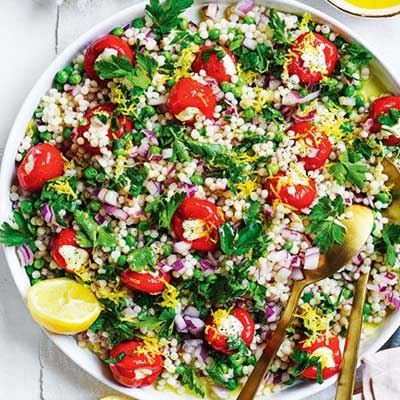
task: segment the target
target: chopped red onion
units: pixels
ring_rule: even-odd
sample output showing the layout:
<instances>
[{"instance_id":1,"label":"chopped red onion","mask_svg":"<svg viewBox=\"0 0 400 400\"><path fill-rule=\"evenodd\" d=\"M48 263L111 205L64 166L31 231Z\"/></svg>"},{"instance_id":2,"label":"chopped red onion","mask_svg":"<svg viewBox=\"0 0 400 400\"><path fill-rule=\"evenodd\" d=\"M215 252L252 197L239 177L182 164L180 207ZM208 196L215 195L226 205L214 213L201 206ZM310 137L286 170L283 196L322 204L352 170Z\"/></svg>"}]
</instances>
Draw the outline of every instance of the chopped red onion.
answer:
<instances>
[{"instance_id":1,"label":"chopped red onion","mask_svg":"<svg viewBox=\"0 0 400 400\"><path fill-rule=\"evenodd\" d=\"M288 251L283 249L284 250L276 251L271 251L268 256L269 260L275 263L281 263L287 260L289 256L289 255Z\"/></svg>"},{"instance_id":2,"label":"chopped red onion","mask_svg":"<svg viewBox=\"0 0 400 400\"><path fill-rule=\"evenodd\" d=\"M400 299L398 296L394 295L393 291L388 288L385 297L387 301L391 304L398 310L400 309Z\"/></svg>"},{"instance_id":3,"label":"chopped red onion","mask_svg":"<svg viewBox=\"0 0 400 400\"><path fill-rule=\"evenodd\" d=\"M284 228L281 233L283 238L289 240L293 242L296 241L300 241L303 235L302 233L290 229Z\"/></svg>"},{"instance_id":4,"label":"chopped red onion","mask_svg":"<svg viewBox=\"0 0 400 400\"><path fill-rule=\"evenodd\" d=\"M209 260L203 259L199 262L201 269L205 271L213 270L215 268Z\"/></svg>"},{"instance_id":5,"label":"chopped red onion","mask_svg":"<svg viewBox=\"0 0 400 400\"><path fill-rule=\"evenodd\" d=\"M148 181L147 185L146 183L146 188L151 195L154 196L158 195L161 193L162 187L161 183L156 181Z\"/></svg>"},{"instance_id":6,"label":"chopped red onion","mask_svg":"<svg viewBox=\"0 0 400 400\"><path fill-rule=\"evenodd\" d=\"M205 325L204 321L203 321L199 318L189 316L185 315L187 316L183 316L183 318L186 323L188 330L192 335L197 336L201 335L204 329Z\"/></svg>"},{"instance_id":7,"label":"chopped red onion","mask_svg":"<svg viewBox=\"0 0 400 400\"><path fill-rule=\"evenodd\" d=\"M218 262L217 260L212 253L213 252L208 252L207 254L207 258L209 262L210 262L213 267L217 267L218 266Z\"/></svg>"},{"instance_id":8,"label":"chopped red onion","mask_svg":"<svg viewBox=\"0 0 400 400\"><path fill-rule=\"evenodd\" d=\"M282 309L281 307L274 303L268 303L266 307L266 318L269 323L277 321L279 319Z\"/></svg>"},{"instance_id":9,"label":"chopped red onion","mask_svg":"<svg viewBox=\"0 0 400 400\"><path fill-rule=\"evenodd\" d=\"M251 11L254 6L254 1L250 0L241 0L237 3L236 8L237 9L244 14L246 14Z\"/></svg>"},{"instance_id":10,"label":"chopped red onion","mask_svg":"<svg viewBox=\"0 0 400 400\"><path fill-rule=\"evenodd\" d=\"M184 317L186 315L192 317L199 318L200 316L200 312L195 307L190 305L191 306L186 307L186 308L183 313Z\"/></svg>"},{"instance_id":11,"label":"chopped red onion","mask_svg":"<svg viewBox=\"0 0 400 400\"><path fill-rule=\"evenodd\" d=\"M103 204L102 208L106 211L106 213L120 220L125 221L128 219L129 215L123 210L114 206Z\"/></svg>"},{"instance_id":12,"label":"chopped red onion","mask_svg":"<svg viewBox=\"0 0 400 400\"><path fill-rule=\"evenodd\" d=\"M294 91L293 91L287 94L282 97L282 104L284 105L291 106L304 103L309 102L319 97L320 93L320 91L319 90L314 92L307 95L308 96L302 97L298 92Z\"/></svg>"},{"instance_id":13,"label":"chopped red onion","mask_svg":"<svg viewBox=\"0 0 400 400\"><path fill-rule=\"evenodd\" d=\"M173 248L174 252L181 254L185 254L189 251L191 247L191 243L190 243L183 241L178 241L180 242L176 242L173 244Z\"/></svg>"},{"instance_id":14,"label":"chopped red onion","mask_svg":"<svg viewBox=\"0 0 400 400\"><path fill-rule=\"evenodd\" d=\"M145 138L143 139L142 139L141 143L137 150L137 155L138 155L144 158L147 157L148 153L150 149L150 145L148 140L149 139Z\"/></svg>"},{"instance_id":15,"label":"chopped red onion","mask_svg":"<svg viewBox=\"0 0 400 400\"><path fill-rule=\"evenodd\" d=\"M177 313L174 319L175 326L177 331L181 333L188 333L188 328L186 323L183 317L180 313Z\"/></svg>"},{"instance_id":16,"label":"chopped red onion","mask_svg":"<svg viewBox=\"0 0 400 400\"><path fill-rule=\"evenodd\" d=\"M118 192L109 189L103 188L101 188L97 196L97 197L101 202L106 203L113 206L117 206L119 205L118 200L119 196Z\"/></svg>"},{"instance_id":17,"label":"chopped red onion","mask_svg":"<svg viewBox=\"0 0 400 400\"><path fill-rule=\"evenodd\" d=\"M293 120L297 123L299 122L303 122L311 120L314 116L316 112L315 111L311 111L311 112L304 116L301 116L301 117L294 113L292 116Z\"/></svg>"},{"instance_id":18,"label":"chopped red onion","mask_svg":"<svg viewBox=\"0 0 400 400\"><path fill-rule=\"evenodd\" d=\"M387 271L388 272L385 272L383 279L387 284L392 285L396 284L396 283L398 279L397 275L391 272Z\"/></svg>"},{"instance_id":19,"label":"chopped red onion","mask_svg":"<svg viewBox=\"0 0 400 400\"><path fill-rule=\"evenodd\" d=\"M204 361L207 359L208 355L208 350L207 346L203 343L201 347L200 352L199 354L202 360L202 361L206 362Z\"/></svg>"},{"instance_id":20,"label":"chopped red onion","mask_svg":"<svg viewBox=\"0 0 400 400\"><path fill-rule=\"evenodd\" d=\"M30 265L34 262L34 255L31 249L28 245L24 244L20 246L19 246L17 250L17 253L23 267Z\"/></svg>"},{"instance_id":21,"label":"chopped red onion","mask_svg":"<svg viewBox=\"0 0 400 400\"><path fill-rule=\"evenodd\" d=\"M150 144L155 145L157 146L159 143L157 138L154 132L150 130L146 129L144 129L143 132L147 138Z\"/></svg>"},{"instance_id":22,"label":"chopped red onion","mask_svg":"<svg viewBox=\"0 0 400 400\"><path fill-rule=\"evenodd\" d=\"M168 159L172 157L173 155L173 149L171 148L166 148L164 149L163 149L161 154L163 159Z\"/></svg>"},{"instance_id":23,"label":"chopped red onion","mask_svg":"<svg viewBox=\"0 0 400 400\"><path fill-rule=\"evenodd\" d=\"M318 247L311 247L305 250L304 263L304 269L309 270L314 270L318 268L319 261L320 257L320 251Z\"/></svg>"},{"instance_id":24,"label":"chopped red onion","mask_svg":"<svg viewBox=\"0 0 400 400\"><path fill-rule=\"evenodd\" d=\"M358 253L354 258L353 256L352 262L353 264L358 266L362 264L364 260L364 257L360 254L362 253Z\"/></svg>"},{"instance_id":25,"label":"chopped red onion","mask_svg":"<svg viewBox=\"0 0 400 400\"><path fill-rule=\"evenodd\" d=\"M182 259L178 259L170 265L171 267L174 271L178 271L182 270L185 266L183 261Z\"/></svg>"},{"instance_id":26,"label":"chopped red onion","mask_svg":"<svg viewBox=\"0 0 400 400\"><path fill-rule=\"evenodd\" d=\"M201 339L187 339L185 340L184 341L184 346L187 347L197 348L201 346L203 344L203 340Z\"/></svg>"},{"instance_id":27,"label":"chopped red onion","mask_svg":"<svg viewBox=\"0 0 400 400\"><path fill-rule=\"evenodd\" d=\"M373 118L369 118L364 122L363 126L362 124L364 130L370 131L370 130L374 124L374 122Z\"/></svg>"},{"instance_id":28,"label":"chopped red onion","mask_svg":"<svg viewBox=\"0 0 400 400\"><path fill-rule=\"evenodd\" d=\"M155 161L157 162L162 160L163 158L161 154L153 154L148 157L149 162L150 161Z\"/></svg>"},{"instance_id":29,"label":"chopped red onion","mask_svg":"<svg viewBox=\"0 0 400 400\"><path fill-rule=\"evenodd\" d=\"M193 184L189 184L185 182L182 183L182 189L183 187L184 191L189 198L194 197L197 191L197 186Z\"/></svg>"},{"instance_id":30,"label":"chopped red onion","mask_svg":"<svg viewBox=\"0 0 400 400\"><path fill-rule=\"evenodd\" d=\"M57 225L56 219L55 217L54 210L46 203L45 203L40 206L40 213L44 221L51 225Z\"/></svg>"},{"instance_id":31,"label":"chopped red onion","mask_svg":"<svg viewBox=\"0 0 400 400\"><path fill-rule=\"evenodd\" d=\"M172 165L167 172L167 176L171 176L175 171L176 169L175 165Z\"/></svg>"},{"instance_id":32,"label":"chopped red onion","mask_svg":"<svg viewBox=\"0 0 400 400\"><path fill-rule=\"evenodd\" d=\"M291 274L291 278L296 281L302 280L304 279L304 275L301 269L302 268L293 268Z\"/></svg>"},{"instance_id":33,"label":"chopped red onion","mask_svg":"<svg viewBox=\"0 0 400 400\"><path fill-rule=\"evenodd\" d=\"M301 267L301 257L297 256L294 256L291 261L291 265L293 268L297 268Z\"/></svg>"},{"instance_id":34,"label":"chopped red onion","mask_svg":"<svg viewBox=\"0 0 400 400\"><path fill-rule=\"evenodd\" d=\"M94 218L98 224L102 225L103 223L104 225L105 220L106 220L104 216L99 213L97 213L94 217Z\"/></svg>"}]
</instances>

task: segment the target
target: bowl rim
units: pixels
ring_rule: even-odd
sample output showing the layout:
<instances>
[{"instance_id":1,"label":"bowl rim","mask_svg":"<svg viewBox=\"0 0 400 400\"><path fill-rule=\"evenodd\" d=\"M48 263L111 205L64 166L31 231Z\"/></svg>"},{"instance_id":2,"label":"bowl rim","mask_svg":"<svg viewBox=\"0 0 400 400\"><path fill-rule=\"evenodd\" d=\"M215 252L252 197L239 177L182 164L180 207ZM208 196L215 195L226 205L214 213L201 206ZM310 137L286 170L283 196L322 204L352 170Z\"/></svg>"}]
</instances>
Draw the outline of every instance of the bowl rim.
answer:
<instances>
[{"instance_id":1,"label":"bowl rim","mask_svg":"<svg viewBox=\"0 0 400 400\"><path fill-rule=\"evenodd\" d=\"M376 9L375 15L372 10L374 9L370 9L362 8L352 4L348 3L344 0L326 0L329 4L344 13L352 15L356 17L373 19L394 17L395 16L400 15L400 5L396 6L388 7L380 9Z\"/></svg>"},{"instance_id":2,"label":"bowl rim","mask_svg":"<svg viewBox=\"0 0 400 400\"><path fill-rule=\"evenodd\" d=\"M0 191L0 221L8 220L12 210L9 195L9 189L15 176L15 155L21 139L25 134L25 128L40 99L50 89L55 73L69 62L94 39L109 32L112 28L119 25L123 26L126 22L144 14L144 8L148 1L143 1L122 10L103 20L81 35L56 56L37 81L27 96L16 117L9 134L5 148L0 170L0 180L8 189ZM134 396L139 400L146 400L150 398L157 400L166 400L199 399L188 394L180 395L170 391L158 391L151 387L136 389L125 388L112 381L106 367L88 350L80 348L73 337L53 334L43 330L56 346L73 361L89 374L111 388L126 395ZM379 76L383 75L394 92L400 93L400 80L391 70L389 66L378 58L376 54L362 38L351 29L325 13L295 0L269 0L268 7L299 15L310 13L316 20L330 25L347 40L358 42L371 51L375 58L373 66ZM387 319L374 333L371 338L362 345L361 354L378 350L392 335L400 324L400 312L394 311ZM318 393L335 382L338 377L332 377L321 385L304 382L269 396L272 400L299 400ZM7 262L15 283L21 296L25 299L25 294L30 285L28 277L18 258L14 248L2 246ZM192 10L213 2L208 0L195 0ZM217 2L225 6L235 3L229 0L225 0ZM256 4L262 4L262 0L257 0Z\"/></svg>"}]
</instances>

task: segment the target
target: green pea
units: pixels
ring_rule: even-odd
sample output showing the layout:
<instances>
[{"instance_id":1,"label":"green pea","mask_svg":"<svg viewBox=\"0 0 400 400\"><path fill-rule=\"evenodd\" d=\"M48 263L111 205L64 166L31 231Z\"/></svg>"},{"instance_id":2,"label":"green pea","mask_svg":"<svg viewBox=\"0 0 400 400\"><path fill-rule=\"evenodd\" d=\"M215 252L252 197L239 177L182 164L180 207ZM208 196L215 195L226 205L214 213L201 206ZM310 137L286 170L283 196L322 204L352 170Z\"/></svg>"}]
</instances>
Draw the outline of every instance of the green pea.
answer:
<instances>
[{"instance_id":1,"label":"green pea","mask_svg":"<svg viewBox=\"0 0 400 400\"><path fill-rule=\"evenodd\" d=\"M250 108L246 108L243 112L244 117L246 120L250 120L255 116L255 112L254 109Z\"/></svg>"},{"instance_id":2,"label":"green pea","mask_svg":"<svg viewBox=\"0 0 400 400\"><path fill-rule=\"evenodd\" d=\"M128 235L125 237L125 241L127 245L127 246L132 247L136 245L136 240L132 235Z\"/></svg>"},{"instance_id":3,"label":"green pea","mask_svg":"<svg viewBox=\"0 0 400 400\"><path fill-rule=\"evenodd\" d=\"M36 269L42 269L44 267L45 263L43 259L35 259L34 264L33 262L33 267Z\"/></svg>"},{"instance_id":4,"label":"green pea","mask_svg":"<svg viewBox=\"0 0 400 400\"><path fill-rule=\"evenodd\" d=\"M147 106L143 109L145 113L148 117L151 117L155 115L156 113L156 111L154 107L149 105Z\"/></svg>"},{"instance_id":5,"label":"green pea","mask_svg":"<svg viewBox=\"0 0 400 400\"><path fill-rule=\"evenodd\" d=\"M193 38L194 43L200 45L204 43L204 39L201 38L199 34L196 33Z\"/></svg>"},{"instance_id":6,"label":"green pea","mask_svg":"<svg viewBox=\"0 0 400 400\"><path fill-rule=\"evenodd\" d=\"M171 255L173 251L173 247L172 246L168 244L164 244L162 247L162 249L163 255L167 257L167 256Z\"/></svg>"},{"instance_id":7,"label":"green pea","mask_svg":"<svg viewBox=\"0 0 400 400\"><path fill-rule=\"evenodd\" d=\"M90 166L90 167L85 168L84 172L84 176L88 179L93 179L97 176L97 172L96 168Z\"/></svg>"},{"instance_id":8,"label":"green pea","mask_svg":"<svg viewBox=\"0 0 400 400\"><path fill-rule=\"evenodd\" d=\"M99 201L95 200L91 200L89 204L89 207L91 210L96 212L100 210L101 206L101 203Z\"/></svg>"},{"instance_id":9,"label":"green pea","mask_svg":"<svg viewBox=\"0 0 400 400\"><path fill-rule=\"evenodd\" d=\"M355 97L355 101L356 107L363 107L365 104L364 98L361 96L359 95Z\"/></svg>"},{"instance_id":10,"label":"green pea","mask_svg":"<svg viewBox=\"0 0 400 400\"><path fill-rule=\"evenodd\" d=\"M25 200L21 202L21 211L25 214L30 214L33 210L33 204L31 200Z\"/></svg>"},{"instance_id":11,"label":"green pea","mask_svg":"<svg viewBox=\"0 0 400 400\"><path fill-rule=\"evenodd\" d=\"M140 130L144 128L144 125L140 122L136 122L134 125L134 126L136 130Z\"/></svg>"},{"instance_id":12,"label":"green pea","mask_svg":"<svg viewBox=\"0 0 400 400\"><path fill-rule=\"evenodd\" d=\"M99 182L104 182L106 179L106 175L103 173L98 173L96 177L96 180Z\"/></svg>"},{"instance_id":13,"label":"green pea","mask_svg":"<svg viewBox=\"0 0 400 400\"><path fill-rule=\"evenodd\" d=\"M355 88L351 85L349 85L345 87L344 91L344 95L348 97L350 97L354 95L355 93Z\"/></svg>"},{"instance_id":14,"label":"green pea","mask_svg":"<svg viewBox=\"0 0 400 400\"><path fill-rule=\"evenodd\" d=\"M242 365L235 367L234 370L234 375L239 378L244 376L243 367Z\"/></svg>"},{"instance_id":15,"label":"green pea","mask_svg":"<svg viewBox=\"0 0 400 400\"><path fill-rule=\"evenodd\" d=\"M122 267L123 266L127 263L127 256L125 255L120 255L117 260L117 264Z\"/></svg>"},{"instance_id":16,"label":"green pea","mask_svg":"<svg viewBox=\"0 0 400 400\"><path fill-rule=\"evenodd\" d=\"M50 132L46 131L45 132L41 132L39 136L40 136L40 138L44 141L48 141L52 138L52 134Z\"/></svg>"},{"instance_id":17,"label":"green pea","mask_svg":"<svg viewBox=\"0 0 400 400\"><path fill-rule=\"evenodd\" d=\"M26 267L26 271L29 276L32 276L32 274L35 270L36 269L32 266L34 265L29 265L31 266Z\"/></svg>"},{"instance_id":18,"label":"green pea","mask_svg":"<svg viewBox=\"0 0 400 400\"><path fill-rule=\"evenodd\" d=\"M35 110L34 115L37 118L41 118L43 114L43 109L39 107Z\"/></svg>"},{"instance_id":19,"label":"green pea","mask_svg":"<svg viewBox=\"0 0 400 400\"><path fill-rule=\"evenodd\" d=\"M126 152L125 149L122 148L118 148L113 150L113 154L117 156L123 156L125 153Z\"/></svg>"},{"instance_id":20,"label":"green pea","mask_svg":"<svg viewBox=\"0 0 400 400\"><path fill-rule=\"evenodd\" d=\"M157 155L161 154L161 148L157 146L153 145L150 148L150 155Z\"/></svg>"},{"instance_id":21,"label":"green pea","mask_svg":"<svg viewBox=\"0 0 400 400\"><path fill-rule=\"evenodd\" d=\"M377 200L385 204L389 203L391 199L391 198L390 194L383 192L381 193L380 193L376 196Z\"/></svg>"},{"instance_id":22,"label":"green pea","mask_svg":"<svg viewBox=\"0 0 400 400\"><path fill-rule=\"evenodd\" d=\"M372 313L372 307L370 303L366 302L364 305L363 314L366 318L367 317Z\"/></svg>"},{"instance_id":23,"label":"green pea","mask_svg":"<svg viewBox=\"0 0 400 400\"><path fill-rule=\"evenodd\" d=\"M221 90L225 93L230 92L232 90L233 86L231 83L227 82L222 82L220 85Z\"/></svg>"},{"instance_id":24,"label":"green pea","mask_svg":"<svg viewBox=\"0 0 400 400\"><path fill-rule=\"evenodd\" d=\"M150 225L148 221L144 220L142 221L140 221L140 223L138 225L139 230L143 231L141 232L147 231L150 227Z\"/></svg>"},{"instance_id":25,"label":"green pea","mask_svg":"<svg viewBox=\"0 0 400 400\"><path fill-rule=\"evenodd\" d=\"M307 292L309 293L305 293L302 297L302 299L305 303L309 303L313 297L313 294L311 292Z\"/></svg>"},{"instance_id":26,"label":"green pea","mask_svg":"<svg viewBox=\"0 0 400 400\"><path fill-rule=\"evenodd\" d=\"M355 88L355 89L360 90L362 88L362 84L363 85L361 80L355 80L353 83L353 84Z\"/></svg>"},{"instance_id":27,"label":"green pea","mask_svg":"<svg viewBox=\"0 0 400 400\"><path fill-rule=\"evenodd\" d=\"M196 185L202 185L204 182L204 180L202 176L198 174L195 174L190 178L192 183Z\"/></svg>"},{"instance_id":28,"label":"green pea","mask_svg":"<svg viewBox=\"0 0 400 400\"><path fill-rule=\"evenodd\" d=\"M132 27L139 29L144 27L145 26L144 19L142 18L137 18L132 21Z\"/></svg>"},{"instance_id":29,"label":"green pea","mask_svg":"<svg viewBox=\"0 0 400 400\"><path fill-rule=\"evenodd\" d=\"M69 77L68 82L72 85L77 85L81 82L82 78L80 74L76 72L73 72Z\"/></svg>"},{"instance_id":30,"label":"green pea","mask_svg":"<svg viewBox=\"0 0 400 400\"><path fill-rule=\"evenodd\" d=\"M161 54L165 59L167 61L171 61L171 53L166 51L162 51L164 52L161 52Z\"/></svg>"},{"instance_id":31,"label":"green pea","mask_svg":"<svg viewBox=\"0 0 400 400\"><path fill-rule=\"evenodd\" d=\"M64 139L69 139L71 137L72 131L70 128L65 128L64 133L63 131L63 135Z\"/></svg>"},{"instance_id":32,"label":"green pea","mask_svg":"<svg viewBox=\"0 0 400 400\"><path fill-rule=\"evenodd\" d=\"M74 68L73 65L69 64L71 65L68 65L62 70L68 74L68 76L72 74L74 72Z\"/></svg>"},{"instance_id":33,"label":"green pea","mask_svg":"<svg viewBox=\"0 0 400 400\"><path fill-rule=\"evenodd\" d=\"M233 87L231 91L233 95L237 98L239 98L241 96L242 92L242 88L238 87Z\"/></svg>"},{"instance_id":34,"label":"green pea","mask_svg":"<svg viewBox=\"0 0 400 400\"><path fill-rule=\"evenodd\" d=\"M238 353L237 353L230 356L229 359L232 365L235 367L242 365L244 361L244 357Z\"/></svg>"},{"instance_id":35,"label":"green pea","mask_svg":"<svg viewBox=\"0 0 400 400\"><path fill-rule=\"evenodd\" d=\"M183 17L183 18L180 19L179 24L179 28L183 30L187 30L189 24L187 19Z\"/></svg>"},{"instance_id":36,"label":"green pea","mask_svg":"<svg viewBox=\"0 0 400 400\"><path fill-rule=\"evenodd\" d=\"M121 27L115 27L111 32L111 34L116 36L119 37L123 35L124 31L125 30Z\"/></svg>"},{"instance_id":37,"label":"green pea","mask_svg":"<svg viewBox=\"0 0 400 400\"><path fill-rule=\"evenodd\" d=\"M218 29L214 28L209 31L209 38L212 40L218 40L220 36L220 29Z\"/></svg>"},{"instance_id":38,"label":"green pea","mask_svg":"<svg viewBox=\"0 0 400 400\"><path fill-rule=\"evenodd\" d=\"M267 168L269 175L273 176L277 174L279 171L279 165L275 163L271 163L267 165Z\"/></svg>"},{"instance_id":39,"label":"green pea","mask_svg":"<svg viewBox=\"0 0 400 400\"><path fill-rule=\"evenodd\" d=\"M243 23L245 24L252 25L250 24L255 24L255 19L253 17L246 15L243 19Z\"/></svg>"},{"instance_id":40,"label":"green pea","mask_svg":"<svg viewBox=\"0 0 400 400\"><path fill-rule=\"evenodd\" d=\"M342 292L342 297L347 300L353 297L353 292L349 289L344 289Z\"/></svg>"},{"instance_id":41,"label":"green pea","mask_svg":"<svg viewBox=\"0 0 400 400\"><path fill-rule=\"evenodd\" d=\"M289 251L293 248L293 242L289 241L285 243L283 247L285 247L283 248Z\"/></svg>"},{"instance_id":42,"label":"green pea","mask_svg":"<svg viewBox=\"0 0 400 400\"><path fill-rule=\"evenodd\" d=\"M169 78L166 83L167 85L167 87L171 87L174 86L175 82L176 81L172 78Z\"/></svg>"},{"instance_id":43,"label":"green pea","mask_svg":"<svg viewBox=\"0 0 400 400\"><path fill-rule=\"evenodd\" d=\"M230 368L229 367L228 365L224 363L220 363L220 367L223 373L228 373Z\"/></svg>"},{"instance_id":44,"label":"green pea","mask_svg":"<svg viewBox=\"0 0 400 400\"><path fill-rule=\"evenodd\" d=\"M31 285L33 286L42 280L40 279L31 279Z\"/></svg>"},{"instance_id":45,"label":"green pea","mask_svg":"<svg viewBox=\"0 0 400 400\"><path fill-rule=\"evenodd\" d=\"M350 75L352 75L357 72L358 69L357 66L352 63L348 63L350 64L347 64L346 69L346 73Z\"/></svg>"},{"instance_id":46,"label":"green pea","mask_svg":"<svg viewBox=\"0 0 400 400\"><path fill-rule=\"evenodd\" d=\"M236 389L238 386L238 384L236 380L232 378L228 380L227 384L227 388L232 391Z\"/></svg>"},{"instance_id":47,"label":"green pea","mask_svg":"<svg viewBox=\"0 0 400 400\"><path fill-rule=\"evenodd\" d=\"M203 273L200 269L196 268L197 269L194 269L193 275L194 279L195 279L199 280L202 279L204 274Z\"/></svg>"},{"instance_id":48,"label":"green pea","mask_svg":"<svg viewBox=\"0 0 400 400\"><path fill-rule=\"evenodd\" d=\"M248 366L249 365L255 365L256 363L256 357L254 355L250 355L247 359Z\"/></svg>"},{"instance_id":49,"label":"green pea","mask_svg":"<svg viewBox=\"0 0 400 400\"><path fill-rule=\"evenodd\" d=\"M68 74L65 70L61 70L56 73L55 78L56 82L63 84L67 83L69 75Z\"/></svg>"}]
</instances>

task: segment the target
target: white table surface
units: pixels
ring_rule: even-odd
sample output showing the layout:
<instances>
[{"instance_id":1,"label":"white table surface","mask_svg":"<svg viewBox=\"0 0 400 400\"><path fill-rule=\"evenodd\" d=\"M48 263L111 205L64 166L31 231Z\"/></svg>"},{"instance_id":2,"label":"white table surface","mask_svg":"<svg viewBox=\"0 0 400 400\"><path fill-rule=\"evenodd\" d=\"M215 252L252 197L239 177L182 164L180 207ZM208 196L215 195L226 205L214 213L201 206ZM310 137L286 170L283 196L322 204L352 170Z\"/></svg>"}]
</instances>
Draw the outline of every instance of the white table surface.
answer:
<instances>
[{"instance_id":1,"label":"white table surface","mask_svg":"<svg viewBox=\"0 0 400 400\"><path fill-rule=\"evenodd\" d=\"M0 86L1 90L0 105L0 148L3 148L15 116L24 98L43 70L59 51L95 23L115 12L137 2L137 0L65 0L64 4L58 6L55 0L0 0L0 47L3 53L0 59ZM0 253L0 400L94 400L106 395L113 394L110 390L90 377L59 351L32 321L17 291L6 264L2 253ZM383 20L364 20L342 14L321 0L309 0L304 2L322 10L346 23L367 40L376 51L393 69L400 78L400 16ZM333 398L333 392L331 388L312 400L327 400ZM396 337L390 345L400 345Z\"/></svg>"}]
</instances>

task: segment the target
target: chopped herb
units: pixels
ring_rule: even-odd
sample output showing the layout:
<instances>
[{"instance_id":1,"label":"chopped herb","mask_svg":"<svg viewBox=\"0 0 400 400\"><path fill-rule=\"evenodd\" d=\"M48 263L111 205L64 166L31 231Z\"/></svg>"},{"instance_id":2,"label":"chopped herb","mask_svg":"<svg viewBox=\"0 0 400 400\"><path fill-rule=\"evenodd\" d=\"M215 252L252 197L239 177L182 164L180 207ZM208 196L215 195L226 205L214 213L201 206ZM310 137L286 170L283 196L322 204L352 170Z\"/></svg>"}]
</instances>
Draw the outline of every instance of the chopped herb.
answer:
<instances>
[{"instance_id":1,"label":"chopped herb","mask_svg":"<svg viewBox=\"0 0 400 400\"><path fill-rule=\"evenodd\" d=\"M398 256L398 252L396 248L396 245L400 244L400 225L390 224L384 227L382 231L382 238L377 242L376 246L382 253L386 253L386 261L389 265L393 267L396 263Z\"/></svg>"},{"instance_id":2,"label":"chopped herb","mask_svg":"<svg viewBox=\"0 0 400 400\"><path fill-rule=\"evenodd\" d=\"M137 272L140 272L144 270L149 267L154 270L155 264L155 259L154 254L151 248L147 247L136 249L132 251L128 254L128 259L127 259L130 269Z\"/></svg>"},{"instance_id":3,"label":"chopped herb","mask_svg":"<svg viewBox=\"0 0 400 400\"><path fill-rule=\"evenodd\" d=\"M333 201L327 196L323 197L313 208L309 216L311 223L307 228L307 232L315 234L314 244L319 247L322 253L326 253L335 243L341 245L344 241L344 236L346 231L343 225L338 221L338 217L342 215L345 209L343 199L339 194Z\"/></svg>"},{"instance_id":4,"label":"chopped herb","mask_svg":"<svg viewBox=\"0 0 400 400\"><path fill-rule=\"evenodd\" d=\"M192 391L202 397L205 397L205 391L203 386L195 372L194 368L188 365L182 364L177 367L176 372L180 375L181 379L181 383L186 386Z\"/></svg>"},{"instance_id":5,"label":"chopped herb","mask_svg":"<svg viewBox=\"0 0 400 400\"><path fill-rule=\"evenodd\" d=\"M193 0L166 0L162 5L159 0L150 0L150 3L146 7L146 13L153 23L153 25L159 29L162 34L168 34L170 31L178 26L180 22L179 16L187 9L193 4Z\"/></svg>"},{"instance_id":6,"label":"chopped herb","mask_svg":"<svg viewBox=\"0 0 400 400\"><path fill-rule=\"evenodd\" d=\"M339 156L338 161L330 168L330 172L333 174L334 178L339 184L343 185L347 182L351 183L355 185L360 189L363 189L366 179L366 174L369 169L366 163L362 161L362 156L355 151L349 150Z\"/></svg>"},{"instance_id":7,"label":"chopped herb","mask_svg":"<svg viewBox=\"0 0 400 400\"><path fill-rule=\"evenodd\" d=\"M271 9L269 15L269 26L273 31L273 38L276 42L281 44L284 45L290 45L291 43L291 39L288 33L287 34L286 26L285 22L280 17L278 13L275 9Z\"/></svg>"},{"instance_id":8,"label":"chopped herb","mask_svg":"<svg viewBox=\"0 0 400 400\"><path fill-rule=\"evenodd\" d=\"M18 228L13 228L9 223L5 222L1 225L0 230L0 242L7 246L19 246L24 244L28 244L32 248L34 248L34 244L35 238L33 227L26 221L22 213L15 210L13 213L13 218Z\"/></svg>"},{"instance_id":9,"label":"chopped herb","mask_svg":"<svg viewBox=\"0 0 400 400\"><path fill-rule=\"evenodd\" d=\"M319 356L313 356L308 353L303 351L296 347L291 355L291 359L297 364L291 369L290 374L293 378L295 378L301 375L305 369L313 366L317 367L317 381L320 385L323 382L322 377L322 367L321 362Z\"/></svg>"},{"instance_id":10,"label":"chopped herb","mask_svg":"<svg viewBox=\"0 0 400 400\"><path fill-rule=\"evenodd\" d=\"M354 42L350 44L346 43L342 46L342 50L345 55L349 56L351 62L355 65L359 66L363 66L367 65L372 61L373 57L371 53L361 45L357 43Z\"/></svg>"},{"instance_id":11,"label":"chopped herb","mask_svg":"<svg viewBox=\"0 0 400 400\"><path fill-rule=\"evenodd\" d=\"M121 361L125 358L126 354L123 352L122 352L117 356L113 358L109 358L104 360L105 363L108 364L115 364Z\"/></svg>"}]
</instances>

